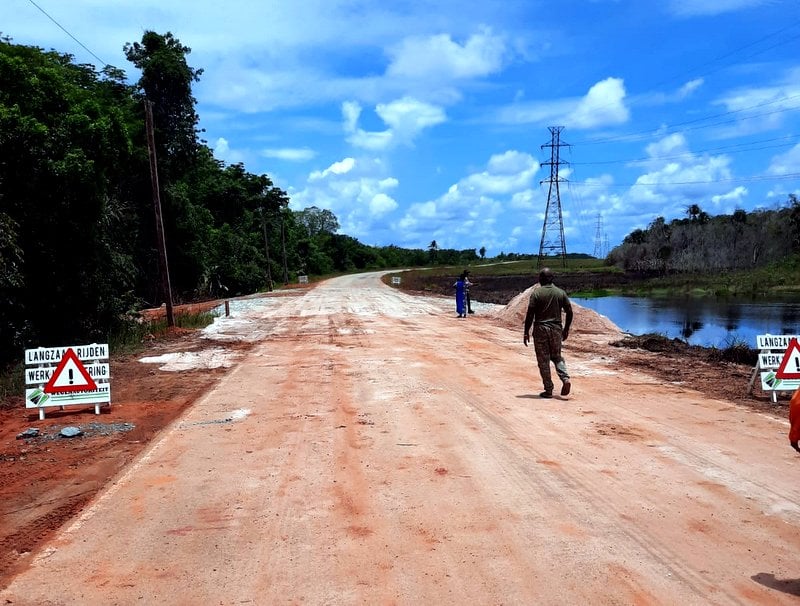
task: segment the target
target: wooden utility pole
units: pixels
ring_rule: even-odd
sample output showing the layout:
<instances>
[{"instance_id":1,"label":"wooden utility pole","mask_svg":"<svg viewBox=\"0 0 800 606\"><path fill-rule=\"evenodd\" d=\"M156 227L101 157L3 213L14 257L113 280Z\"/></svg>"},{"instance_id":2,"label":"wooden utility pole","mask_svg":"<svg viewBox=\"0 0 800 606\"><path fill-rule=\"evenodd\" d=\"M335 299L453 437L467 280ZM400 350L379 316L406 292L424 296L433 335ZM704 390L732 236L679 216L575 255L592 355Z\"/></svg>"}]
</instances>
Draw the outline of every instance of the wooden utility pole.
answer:
<instances>
[{"instance_id":1,"label":"wooden utility pole","mask_svg":"<svg viewBox=\"0 0 800 606\"><path fill-rule=\"evenodd\" d=\"M150 165L153 201L155 214L161 288L165 299L166 309L167 327L174 327L175 325L171 287L168 267L166 246L161 208L159 185L152 110L152 102L145 99L146 134Z\"/></svg>"},{"instance_id":2,"label":"wooden utility pole","mask_svg":"<svg viewBox=\"0 0 800 606\"><path fill-rule=\"evenodd\" d=\"M288 274L287 257L286 249L285 228L285 217L284 215L285 211L283 208L281 211L281 234L282 246L283 268L283 276L284 284L288 286L289 280Z\"/></svg>"},{"instance_id":3,"label":"wooden utility pole","mask_svg":"<svg viewBox=\"0 0 800 606\"><path fill-rule=\"evenodd\" d=\"M269 251L269 244L265 213L263 206L260 209L262 224L266 261L266 275L268 292L273 292L273 282L271 274L271 263Z\"/></svg>"}]
</instances>

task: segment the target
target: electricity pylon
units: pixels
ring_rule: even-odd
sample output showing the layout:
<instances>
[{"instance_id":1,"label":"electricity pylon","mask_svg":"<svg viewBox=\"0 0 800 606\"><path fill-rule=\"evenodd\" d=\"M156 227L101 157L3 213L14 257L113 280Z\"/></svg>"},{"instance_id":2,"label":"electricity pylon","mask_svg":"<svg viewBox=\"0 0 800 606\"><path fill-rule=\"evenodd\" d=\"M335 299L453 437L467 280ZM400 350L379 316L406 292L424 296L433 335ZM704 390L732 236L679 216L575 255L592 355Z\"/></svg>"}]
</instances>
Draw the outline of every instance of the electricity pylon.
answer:
<instances>
[{"instance_id":1,"label":"electricity pylon","mask_svg":"<svg viewBox=\"0 0 800 606\"><path fill-rule=\"evenodd\" d=\"M542 166L550 166L550 178L539 183L549 182L547 203L541 236L538 260L539 269L543 268L546 257L555 256L561 258L562 267L566 269L566 246L565 242L559 184L567 180L559 176L560 165L568 163L560 159L560 147L568 147L568 143L561 143L560 136L563 126L549 127L551 135L551 143L540 146L542 150L546 147L551 147L551 158L549 162L543 162Z\"/></svg>"},{"instance_id":2,"label":"electricity pylon","mask_svg":"<svg viewBox=\"0 0 800 606\"><path fill-rule=\"evenodd\" d=\"M594 249L593 256L596 258L603 258L603 226L602 215L598 212L597 216L596 227L596 231L594 245Z\"/></svg>"}]
</instances>

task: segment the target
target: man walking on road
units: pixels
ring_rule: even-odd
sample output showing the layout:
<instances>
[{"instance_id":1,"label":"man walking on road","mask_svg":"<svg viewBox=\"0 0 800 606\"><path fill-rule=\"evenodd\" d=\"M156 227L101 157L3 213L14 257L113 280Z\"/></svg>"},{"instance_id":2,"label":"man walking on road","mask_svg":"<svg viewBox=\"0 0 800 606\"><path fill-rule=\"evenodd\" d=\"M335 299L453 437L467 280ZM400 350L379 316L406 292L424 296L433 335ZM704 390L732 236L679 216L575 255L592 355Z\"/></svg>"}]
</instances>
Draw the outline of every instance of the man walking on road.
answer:
<instances>
[{"instance_id":1,"label":"man walking on road","mask_svg":"<svg viewBox=\"0 0 800 606\"><path fill-rule=\"evenodd\" d=\"M554 363L558 375L562 383L561 396L570 394L571 383L561 351L562 341L567 339L573 318L573 313L571 304L565 292L553 284L554 274L549 268L543 268L539 274L539 287L534 289L531 295L524 326L524 346L528 345L531 326L533 326L533 336L535 352L544 390L539 396L543 398L552 398L554 385L551 377L550 362ZM566 315L562 329L562 309Z\"/></svg>"}]
</instances>

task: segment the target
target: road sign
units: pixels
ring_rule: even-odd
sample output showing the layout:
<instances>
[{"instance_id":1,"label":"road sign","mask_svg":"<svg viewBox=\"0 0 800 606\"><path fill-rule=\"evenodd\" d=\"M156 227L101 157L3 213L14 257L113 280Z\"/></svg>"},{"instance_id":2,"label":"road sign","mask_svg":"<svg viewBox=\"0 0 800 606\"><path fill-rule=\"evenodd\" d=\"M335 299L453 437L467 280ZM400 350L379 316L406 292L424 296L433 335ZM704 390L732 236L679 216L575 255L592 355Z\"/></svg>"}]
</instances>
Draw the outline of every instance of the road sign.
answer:
<instances>
[{"instance_id":1,"label":"road sign","mask_svg":"<svg viewBox=\"0 0 800 606\"><path fill-rule=\"evenodd\" d=\"M97 389L97 385L79 359L73 349L69 348L65 352L47 384L44 388L44 392L50 394L81 391L91 391Z\"/></svg>"},{"instance_id":2,"label":"road sign","mask_svg":"<svg viewBox=\"0 0 800 606\"><path fill-rule=\"evenodd\" d=\"M780 365L775 374L777 378L782 380L793 379L800 379L800 343L797 338L792 338L788 345Z\"/></svg>"},{"instance_id":3,"label":"road sign","mask_svg":"<svg viewBox=\"0 0 800 606\"><path fill-rule=\"evenodd\" d=\"M39 419L44 419L45 408L84 404L94 405L96 414L100 414L100 405L111 403L110 389L109 350L108 344L92 343L88 345L77 345L61 347L41 347L25 350L25 402L26 408L39 408Z\"/></svg>"}]
</instances>

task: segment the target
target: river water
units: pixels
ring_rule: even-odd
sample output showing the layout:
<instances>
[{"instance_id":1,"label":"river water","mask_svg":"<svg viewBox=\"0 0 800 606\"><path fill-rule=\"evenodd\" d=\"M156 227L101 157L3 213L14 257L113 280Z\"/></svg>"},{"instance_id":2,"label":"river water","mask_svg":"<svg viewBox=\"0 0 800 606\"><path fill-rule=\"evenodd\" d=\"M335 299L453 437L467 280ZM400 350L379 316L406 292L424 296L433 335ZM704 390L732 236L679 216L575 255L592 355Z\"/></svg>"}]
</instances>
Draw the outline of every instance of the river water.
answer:
<instances>
[{"instance_id":1,"label":"river water","mask_svg":"<svg viewBox=\"0 0 800 606\"><path fill-rule=\"evenodd\" d=\"M590 299L572 298L576 303L589 308L605 316L626 332L637 335L655 332L671 338L679 338L695 345L722 347L741 342L754 348L758 334L800 334L800 298L767 301L686 297L676 298L655 298L610 296Z\"/></svg>"}]
</instances>

